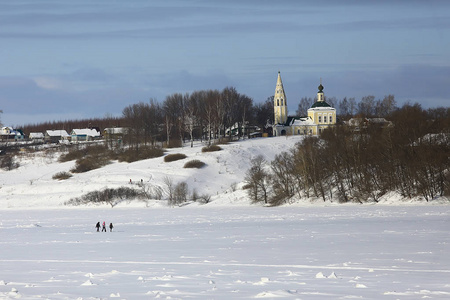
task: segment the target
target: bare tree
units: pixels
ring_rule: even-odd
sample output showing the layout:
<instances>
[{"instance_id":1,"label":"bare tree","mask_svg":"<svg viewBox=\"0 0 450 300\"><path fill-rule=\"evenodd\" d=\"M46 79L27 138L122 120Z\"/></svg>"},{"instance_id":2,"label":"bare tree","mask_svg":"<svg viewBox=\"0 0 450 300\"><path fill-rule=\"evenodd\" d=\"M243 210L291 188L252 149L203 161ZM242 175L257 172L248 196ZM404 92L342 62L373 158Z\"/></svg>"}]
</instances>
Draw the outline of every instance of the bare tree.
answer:
<instances>
[{"instance_id":1,"label":"bare tree","mask_svg":"<svg viewBox=\"0 0 450 300\"><path fill-rule=\"evenodd\" d=\"M163 180L166 187L166 190L165 190L168 197L168 202L169 204L173 204L174 198L174 184L173 179L167 176L165 176Z\"/></svg>"},{"instance_id":2,"label":"bare tree","mask_svg":"<svg viewBox=\"0 0 450 300\"><path fill-rule=\"evenodd\" d=\"M185 114L185 126L190 138L190 142L192 148L193 147L194 139L194 130L197 123L200 118L198 106L199 106L199 102L200 94L199 92L195 92L191 94L191 95L187 100L186 98L185 109L186 113Z\"/></svg>"},{"instance_id":3,"label":"bare tree","mask_svg":"<svg viewBox=\"0 0 450 300\"><path fill-rule=\"evenodd\" d=\"M204 115L206 122L207 126L206 130L207 134L208 145L211 145L211 140L213 136L217 130L218 124L218 114L216 109L220 100L220 95L219 91L215 90L208 90L207 94L203 104L204 110L205 115Z\"/></svg>"},{"instance_id":4,"label":"bare tree","mask_svg":"<svg viewBox=\"0 0 450 300\"><path fill-rule=\"evenodd\" d=\"M383 100L378 100L376 103L375 111L375 115L378 117L388 117L396 108L396 102L394 96L395 95L388 95L383 98Z\"/></svg>"},{"instance_id":5,"label":"bare tree","mask_svg":"<svg viewBox=\"0 0 450 300\"><path fill-rule=\"evenodd\" d=\"M275 156L275 159L271 163L271 172L272 170L271 182L274 193L270 201L272 205L279 205L283 203L294 195L296 186L293 184L293 180L295 171L295 165L293 161L293 157L287 152L283 152Z\"/></svg>"},{"instance_id":6,"label":"bare tree","mask_svg":"<svg viewBox=\"0 0 450 300\"><path fill-rule=\"evenodd\" d=\"M245 95L241 94L240 93L239 100L238 110L240 113L240 121L238 121L239 127L241 132L241 136L243 139L244 135L248 134L247 129L248 128L247 123L250 117L250 112L252 111L253 101L252 99Z\"/></svg>"},{"instance_id":7,"label":"bare tree","mask_svg":"<svg viewBox=\"0 0 450 300\"><path fill-rule=\"evenodd\" d=\"M174 196L173 200L174 200L173 204L180 204L187 201L188 192L189 192L187 183L185 182L181 182L177 184L174 189Z\"/></svg>"},{"instance_id":8,"label":"bare tree","mask_svg":"<svg viewBox=\"0 0 450 300\"><path fill-rule=\"evenodd\" d=\"M274 120L274 107L273 100L274 96L270 96L272 97L268 97L264 103L255 105L253 107L253 122L258 126L261 128L265 128L265 127L273 124Z\"/></svg>"},{"instance_id":9,"label":"bare tree","mask_svg":"<svg viewBox=\"0 0 450 300\"><path fill-rule=\"evenodd\" d=\"M364 117L370 117L374 115L375 109L375 97L370 95L371 96L368 96L362 97L361 101L358 104L358 114L359 114Z\"/></svg>"},{"instance_id":10,"label":"bare tree","mask_svg":"<svg viewBox=\"0 0 450 300\"><path fill-rule=\"evenodd\" d=\"M223 112L224 118L224 134L227 128L229 131L229 136L231 139L232 130L235 125L239 119L239 100L240 96L234 87L227 87L221 92L221 97L224 108Z\"/></svg>"},{"instance_id":11,"label":"bare tree","mask_svg":"<svg viewBox=\"0 0 450 300\"><path fill-rule=\"evenodd\" d=\"M307 112L309 108L313 105L314 100L310 97L302 97L300 100L298 107L296 112L297 116L303 116L301 117L307 116Z\"/></svg>"},{"instance_id":12,"label":"bare tree","mask_svg":"<svg viewBox=\"0 0 450 300\"><path fill-rule=\"evenodd\" d=\"M177 130L180 137L182 133L180 133L181 127L180 123L184 122L184 115L183 98L184 98L182 94L175 93L169 96L167 96L163 104L163 108L165 116L165 120L167 139L167 146L170 146L171 136L176 135L176 132L173 132L173 129Z\"/></svg>"},{"instance_id":13,"label":"bare tree","mask_svg":"<svg viewBox=\"0 0 450 300\"><path fill-rule=\"evenodd\" d=\"M128 131L126 136L125 134L125 142L126 142L137 151L139 150L139 145L141 141L144 134L144 120L142 116L143 109L142 108L144 105L141 101L141 103L134 104L124 108L123 111L123 116L126 121L128 125Z\"/></svg>"},{"instance_id":14,"label":"bare tree","mask_svg":"<svg viewBox=\"0 0 450 300\"><path fill-rule=\"evenodd\" d=\"M258 155L258 156L251 160L251 165L250 169L246 173L245 180L249 186L249 195L253 202L263 202L266 204L268 203L270 186L269 179L270 179L269 174L265 169L266 161L262 155Z\"/></svg>"}]
</instances>

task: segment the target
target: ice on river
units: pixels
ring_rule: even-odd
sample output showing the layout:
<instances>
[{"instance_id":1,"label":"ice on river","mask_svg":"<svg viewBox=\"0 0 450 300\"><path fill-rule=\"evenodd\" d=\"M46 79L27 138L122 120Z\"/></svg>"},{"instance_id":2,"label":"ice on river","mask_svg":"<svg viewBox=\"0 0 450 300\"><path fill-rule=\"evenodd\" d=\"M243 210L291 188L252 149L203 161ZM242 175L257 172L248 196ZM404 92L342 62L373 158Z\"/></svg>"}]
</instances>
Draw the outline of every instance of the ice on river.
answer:
<instances>
[{"instance_id":1,"label":"ice on river","mask_svg":"<svg viewBox=\"0 0 450 300\"><path fill-rule=\"evenodd\" d=\"M0 210L0 299L251 299L256 298L320 299L450 299L450 206L370 206L344 205L328 207L285 207L273 208L251 207L139 208L42 209ZM115 224L113 232L96 232L95 225L98 221Z\"/></svg>"}]
</instances>

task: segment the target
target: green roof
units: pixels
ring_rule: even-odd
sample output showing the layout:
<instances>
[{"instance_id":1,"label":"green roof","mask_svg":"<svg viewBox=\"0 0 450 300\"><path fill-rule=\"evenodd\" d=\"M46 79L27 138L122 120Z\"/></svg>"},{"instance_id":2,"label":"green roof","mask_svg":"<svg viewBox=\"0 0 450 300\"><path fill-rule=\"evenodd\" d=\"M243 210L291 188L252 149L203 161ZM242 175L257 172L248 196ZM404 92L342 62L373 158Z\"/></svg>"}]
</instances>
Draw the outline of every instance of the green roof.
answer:
<instances>
[{"instance_id":1,"label":"green roof","mask_svg":"<svg viewBox=\"0 0 450 300\"><path fill-rule=\"evenodd\" d=\"M311 106L311 108L322 107L331 107L331 105L330 105L324 101L321 102L317 101Z\"/></svg>"}]
</instances>

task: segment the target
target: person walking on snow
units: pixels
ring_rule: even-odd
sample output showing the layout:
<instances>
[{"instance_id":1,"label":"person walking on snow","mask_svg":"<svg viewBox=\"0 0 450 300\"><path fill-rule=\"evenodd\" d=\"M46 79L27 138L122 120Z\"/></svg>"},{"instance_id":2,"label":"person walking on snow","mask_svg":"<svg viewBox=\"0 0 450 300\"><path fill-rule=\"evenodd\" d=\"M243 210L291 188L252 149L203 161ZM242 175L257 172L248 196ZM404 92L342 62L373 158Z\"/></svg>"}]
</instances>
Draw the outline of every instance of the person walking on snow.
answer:
<instances>
[{"instance_id":1,"label":"person walking on snow","mask_svg":"<svg viewBox=\"0 0 450 300\"><path fill-rule=\"evenodd\" d=\"M105 221L103 221L102 228L102 232L105 231L103 232L107 232L106 228Z\"/></svg>"},{"instance_id":2,"label":"person walking on snow","mask_svg":"<svg viewBox=\"0 0 450 300\"><path fill-rule=\"evenodd\" d=\"M100 226L100 222L97 222L96 227L97 228L97 232L99 232Z\"/></svg>"},{"instance_id":3,"label":"person walking on snow","mask_svg":"<svg viewBox=\"0 0 450 300\"><path fill-rule=\"evenodd\" d=\"M110 232L112 232L113 227L114 227L112 223L110 223L109 228L110 228Z\"/></svg>"}]
</instances>

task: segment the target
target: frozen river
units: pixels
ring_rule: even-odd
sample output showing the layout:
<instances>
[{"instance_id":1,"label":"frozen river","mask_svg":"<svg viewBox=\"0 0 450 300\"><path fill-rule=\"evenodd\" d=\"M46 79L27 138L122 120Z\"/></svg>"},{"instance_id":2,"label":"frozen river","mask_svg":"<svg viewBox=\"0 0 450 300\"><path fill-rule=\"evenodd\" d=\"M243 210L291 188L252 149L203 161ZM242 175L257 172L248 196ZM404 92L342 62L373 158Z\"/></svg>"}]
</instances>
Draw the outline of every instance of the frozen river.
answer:
<instances>
[{"instance_id":1,"label":"frozen river","mask_svg":"<svg viewBox=\"0 0 450 300\"><path fill-rule=\"evenodd\" d=\"M140 208L40 209L0 210L0 298L43 299L239 299L266 298L312 299L450 299L450 206L373 206L343 205L326 207L286 207L272 208L250 207ZM95 225L99 221L115 224L113 232L96 232Z\"/></svg>"}]
</instances>

